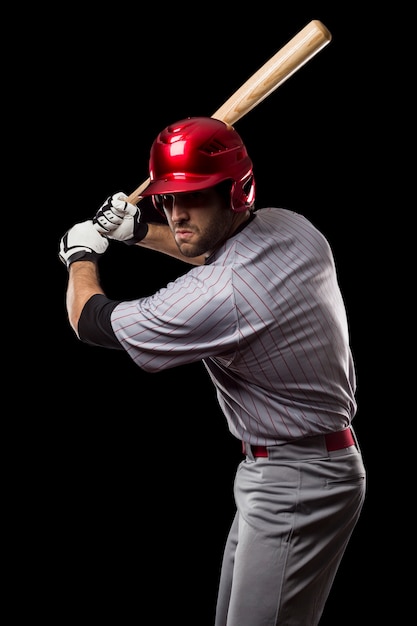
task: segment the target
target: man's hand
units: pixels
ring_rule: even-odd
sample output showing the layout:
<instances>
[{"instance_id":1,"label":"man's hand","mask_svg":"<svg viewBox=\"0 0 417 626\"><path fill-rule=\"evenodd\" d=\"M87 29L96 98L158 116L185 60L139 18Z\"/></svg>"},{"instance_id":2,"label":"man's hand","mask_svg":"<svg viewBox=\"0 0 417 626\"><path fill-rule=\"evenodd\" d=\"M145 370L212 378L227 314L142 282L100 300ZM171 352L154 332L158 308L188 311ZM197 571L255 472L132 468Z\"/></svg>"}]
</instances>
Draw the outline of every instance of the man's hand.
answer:
<instances>
[{"instance_id":1,"label":"man's hand","mask_svg":"<svg viewBox=\"0 0 417 626\"><path fill-rule=\"evenodd\" d=\"M132 245L142 240L146 235L148 231L148 224L140 222L141 212L138 207L127 202L127 197L123 192L119 192L109 197L97 212L93 219L93 224L98 232L105 237L123 242L128 245Z\"/></svg>"},{"instance_id":2,"label":"man's hand","mask_svg":"<svg viewBox=\"0 0 417 626\"><path fill-rule=\"evenodd\" d=\"M66 265L68 270L73 261L90 261L97 262L98 258L105 252L109 244L108 240L100 234L94 226L92 220L89 220L75 225L67 231L60 241L59 258Z\"/></svg>"}]
</instances>

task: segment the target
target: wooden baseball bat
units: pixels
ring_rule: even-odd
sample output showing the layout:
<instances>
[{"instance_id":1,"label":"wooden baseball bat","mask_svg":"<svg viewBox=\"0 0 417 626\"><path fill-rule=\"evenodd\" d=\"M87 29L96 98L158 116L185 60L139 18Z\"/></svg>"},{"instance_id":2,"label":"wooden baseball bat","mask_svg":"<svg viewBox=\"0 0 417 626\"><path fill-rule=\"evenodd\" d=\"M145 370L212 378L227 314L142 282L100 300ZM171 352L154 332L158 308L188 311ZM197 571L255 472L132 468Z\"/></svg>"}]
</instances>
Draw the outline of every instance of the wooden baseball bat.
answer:
<instances>
[{"instance_id":1,"label":"wooden baseball bat","mask_svg":"<svg viewBox=\"0 0 417 626\"><path fill-rule=\"evenodd\" d=\"M280 49L233 94L211 117L218 119L232 125L254 108L289 78L331 41L332 35L323 23L317 20L312 20L285 45ZM137 204L141 199L141 194L150 182L149 178L128 196L128 201L132 204Z\"/></svg>"}]
</instances>

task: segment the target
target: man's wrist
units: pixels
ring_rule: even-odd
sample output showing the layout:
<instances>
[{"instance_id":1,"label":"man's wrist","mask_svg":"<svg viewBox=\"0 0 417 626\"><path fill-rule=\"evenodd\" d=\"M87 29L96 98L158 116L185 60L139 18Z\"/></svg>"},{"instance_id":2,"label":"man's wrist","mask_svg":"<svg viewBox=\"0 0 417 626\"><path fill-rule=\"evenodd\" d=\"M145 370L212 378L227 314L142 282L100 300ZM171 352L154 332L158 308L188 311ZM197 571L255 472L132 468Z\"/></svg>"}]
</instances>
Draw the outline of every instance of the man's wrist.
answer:
<instances>
[{"instance_id":1,"label":"man's wrist","mask_svg":"<svg viewBox=\"0 0 417 626\"><path fill-rule=\"evenodd\" d=\"M125 243L128 245L133 245L141 242L141 241L147 237L149 227L147 222L141 222L136 226L135 230L134 235L131 239L125 240L124 244Z\"/></svg>"}]
</instances>

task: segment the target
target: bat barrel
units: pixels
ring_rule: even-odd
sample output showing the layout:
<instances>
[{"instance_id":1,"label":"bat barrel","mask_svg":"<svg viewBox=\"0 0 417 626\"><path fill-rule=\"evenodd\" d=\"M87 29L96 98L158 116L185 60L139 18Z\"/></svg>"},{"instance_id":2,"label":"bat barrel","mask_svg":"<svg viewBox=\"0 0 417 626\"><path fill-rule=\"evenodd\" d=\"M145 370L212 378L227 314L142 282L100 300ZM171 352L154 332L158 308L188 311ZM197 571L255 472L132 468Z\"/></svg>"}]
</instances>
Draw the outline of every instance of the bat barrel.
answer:
<instances>
[{"instance_id":1,"label":"bat barrel","mask_svg":"<svg viewBox=\"0 0 417 626\"><path fill-rule=\"evenodd\" d=\"M240 119L261 102L274 91L331 41L332 35L322 22L313 19L297 34L240 87L212 116L232 125Z\"/></svg>"}]
</instances>

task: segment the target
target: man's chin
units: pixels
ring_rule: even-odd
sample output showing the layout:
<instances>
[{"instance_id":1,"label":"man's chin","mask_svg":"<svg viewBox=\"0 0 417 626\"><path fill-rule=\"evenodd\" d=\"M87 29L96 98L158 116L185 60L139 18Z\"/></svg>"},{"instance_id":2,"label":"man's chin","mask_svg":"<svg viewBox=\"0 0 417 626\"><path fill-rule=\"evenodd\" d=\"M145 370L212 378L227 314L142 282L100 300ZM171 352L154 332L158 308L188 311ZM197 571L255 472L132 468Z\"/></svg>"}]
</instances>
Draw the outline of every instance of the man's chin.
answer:
<instances>
[{"instance_id":1,"label":"man's chin","mask_svg":"<svg viewBox=\"0 0 417 626\"><path fill-rule=\"evenodd\" d=\"M184 243L179 243L177 242L178 247L183 256L188 257L190 258L199 256L202 253L199 253L193 245Z\"/></svg>"}]
</instances>

